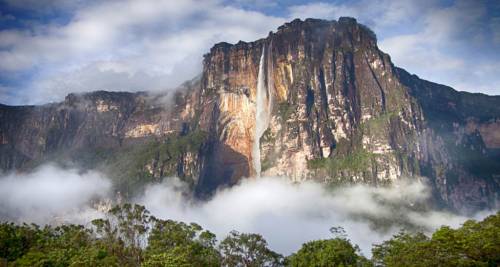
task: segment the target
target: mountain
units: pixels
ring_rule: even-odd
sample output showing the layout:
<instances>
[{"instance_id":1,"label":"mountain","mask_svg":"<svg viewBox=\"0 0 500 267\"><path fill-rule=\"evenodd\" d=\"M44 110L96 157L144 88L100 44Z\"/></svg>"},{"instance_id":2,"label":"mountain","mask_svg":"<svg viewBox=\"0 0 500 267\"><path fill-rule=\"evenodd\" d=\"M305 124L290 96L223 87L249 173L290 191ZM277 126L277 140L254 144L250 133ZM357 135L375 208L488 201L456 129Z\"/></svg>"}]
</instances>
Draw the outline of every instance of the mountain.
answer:
<instances>
[{"instance_id":1,"label":"mountain","mask_svg":"<svg viewBox=\"0 0 500 267\"><path fill-rule=\"evenodd\" d=\"M315 180L334 186L345 183L363 183L385 185L399 179L422 179L432 186L435 203L456 210L469 211L497 207L500 189L500 97L459 92L449 87L423 80L393 65L389 56L378 49L375 33L352 18L342 17L337 21L310 19L303 21L297 19L280 27L265 38L252 42L218 43L204 56L202 76L186 83L172 94L98 92L68 95L63 102L38 106L0 106L0 167L4 170L26 170L48 161L57 161L83 168L99 169L109 174L122 192L129 193L149 182L174 175L187 182L198 197L207 197L219 187L235 184L244 177L267 175L287 176L294 181Z\"/></svg>"}]
</instances>

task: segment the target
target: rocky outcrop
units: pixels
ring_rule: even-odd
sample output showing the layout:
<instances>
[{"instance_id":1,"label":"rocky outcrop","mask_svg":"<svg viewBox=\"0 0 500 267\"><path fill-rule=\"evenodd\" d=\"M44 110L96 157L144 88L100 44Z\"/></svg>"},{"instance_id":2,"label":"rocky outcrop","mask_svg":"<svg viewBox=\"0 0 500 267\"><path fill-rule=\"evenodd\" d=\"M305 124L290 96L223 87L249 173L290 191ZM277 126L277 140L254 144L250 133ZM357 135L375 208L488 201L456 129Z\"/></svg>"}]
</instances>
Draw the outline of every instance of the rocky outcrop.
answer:
<instances>
[{"instance_id":1,"label":"rocky outcrop","mask_svg":"<svg viewBox=\"0 0 500 267\"><path fill-rule=\"evenodd\" d=\"M378 49L375 34L352 18L341 18L337 21L314 20L295 20L280 27L265 38L253 42L223 43L216 44L204 58L202 76L188 83L165 103L145 93L120 93L98 92L79 96L71 95L62 103L36 107L0 107L0 162L3 169L22 168L60 151L100 151L113 151L112 155L135 154L127 161L113 161L108 154L104 162L111 166L134 165L141 171L133 174L147 181L170 175L178 175L188 180L199 197L209 196L219 186L230 186L244 177L253 177L259 174L285 176L295 181L313 179L332 185L347 183L389 184L398 179L425 179L432 185L436 202L455 209L492 208L499 199L500 185L500 97L458 92L451 88L422 80L394 66L389 56Z\"/></svg>"},{"instance_id":2,"label":"rocky outcrop","mask_svg":"<svg viewBox=\"0 0 500 267\"><path fill-rule=\"evenodd\" d=\"M351 18L340 18L338 22L309 19L305 21L295 20L280 27L276 33L270 33L266 38L250 43L240 42L234 45L223 43L215 45L205 57L201 88L200 113L204 115L200 127L209 133L215 148L208 158L219 158L206 166L219 170L203 177L202 189L209 183L214 188L222 184L231 184L243 176L254 176L256 171L251 163L256 156L260 156L263 175L287 176L296 181L314 179L331 184L359 182L381 185L405 178L424 177L433 185L437 201L455 209L492 207L498 200L500 170L492 162L499 162L496 144L499 140L496 131L500 111L496 108L500 102L498 97L461 93L447 87L418 79L393 66L389 56L378 49L374 33ZM256 125L262 120L256 114L258 79L263 75L265 81L270 122L262 137L255 134ZM253 155L252 145L257 137L260 144L260 155ZM261 64L265 70L258 70Z\"/></svg>"},{"instance_id":3,"label":"rocky outcrop","mask_svg":"<svg viewBox=\"0 0 500 267\"><path fill-rule=\"evenodd\" d=\"M86 94L69 94L63 102L38 106L0 106L0 167L3 171L30 169L44 162L51 161L74 165L81 168L98 168L119 179L118 183L126 185L123 189L132 191L127 181L141 179L149 181L153 178L158 179L164 175L191 176L196 177L200 174L197 159L198 149L190 148L179 155L179 147L175 148L175 158L164 154L172 150L167 141L180 140L187 142L189 136L196 98L192 91L199 88L198 80L184 84L182 90L170 95L155 95L144 93L129 93L100 91Z\"/></svg>"}]
</instances>

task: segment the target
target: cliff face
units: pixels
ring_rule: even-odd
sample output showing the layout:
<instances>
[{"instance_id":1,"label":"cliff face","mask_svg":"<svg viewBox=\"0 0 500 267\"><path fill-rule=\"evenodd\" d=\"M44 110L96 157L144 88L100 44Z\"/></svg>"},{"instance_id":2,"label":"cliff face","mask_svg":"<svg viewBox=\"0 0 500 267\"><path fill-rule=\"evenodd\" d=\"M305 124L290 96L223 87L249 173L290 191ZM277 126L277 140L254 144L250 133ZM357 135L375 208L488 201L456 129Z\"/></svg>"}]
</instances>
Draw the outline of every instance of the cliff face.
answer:
<instances>
[{"instance_id":1,"label":"cliff face","mask_svg":"<svg viewBox=\"0 0 500 267\"><path fill-rule=\"evenodd\" d=\"M217 44L205 58L201 101L202 113L209 117L201 120L209 123L200 126L211 132L220 143L243 156L239 165L245 168L242 175L254 175L252 145L255 141L256 113L256 102L260 58L264 59L263 72L266 96L265 107L271 102L268 114L270 121L267 130L260 139L263 173L267 175L284 175L299 180L321 177L329 182L346 179L375 183L393 180L405 173L414 173L414 162L417 158L418 145L415 141L422 119L420 108L394 76L389 57L377 50L374 33L348 18L335 22L315 20L294 21L279 28L278 32L254 43L239 43L233 46L225 43ZM403 163L394 152L399 152L409 159ZM349 168L322 168L339 164ZM215 128L213 133L208 125Z\"/></svg>"},{"instance_id":2,"label":"cliff face","mask_svg":"<svg viewBox=\"0 0 500 267\"><path fill-rule=\"evenodd\" d=\"M498 108L499 98L457 92L450 88L421 80L393 66L389 56L378 50L375 34L351 18L342 18L337 22L317 20L293 21L284 25L266 38L250 43L218 44L205 56L199 107L201 129L209 133L211 148L204 156L208 158L198 188L200 192L209 192L222 184L232 184L243 176L255 176L259 171L254 160L260 158L262 174L286 176L294 180L316 179L329 184L360 182L374 184L386 184L398 179L424 175L433 187L438 201L454 208L489 208L498 200L499 184L498 132L500 112ZM264 94L262 102L264 116L258 114L259 90ZM261 135L257 129L263 126L267 130ZM255 143L259 144L259 151L253 148Z\"/></svg>"},{"instance_id":3,"label":"cliff face","mask_svg":"<svg viewBox=\"0 0 500 267\"><path fill-rule=\"evenodd\" d=\"M185 83L183 89L171 96L161 95L149 95L145 93L123 93L100 91L81 95L69 94L63 102L38 106L10 106L0 105L0 171L31 169L45 162L55 162L85 169L90 168L99 168L117 179L119 190L133 191L133 186L144 183L137 180L151 181L166 175L197 177L200 173L197 161L198 147L194 148L186 144L173 147L168 142L186 141L193 139L204 139L199 133L189 131L196 99L193 90L199 88L199 81ZM193 140L193 144L199 144L200 140Z\"/></svg>"},{"instance_id":4,"label":"cliff face","mask_svg":"<svg viewBox=\"0 0 500 267\"><path fill-rule=\"evenodd\" d=\"M221 186L234 184L244 177L263 175L286 176L295 181L313 179L332 185L357 182L381 185L405 178L423 177L432 185L436 201L454 209L474 209L496 206L500 189L500 97L463 93L444 86L425 81L393 66L389 56L378 49L375 34L351 18L340 18L338 22L309 19L305 21L295 20L282 26L265 38L251 43L240 42L234 45L223 43L216 44L204 58L202 78L186 84L167 105L143 92L137 94L98 92L80 96L71 95L62 103L38 107L0 107L0 161L2 169L18 169L62 151L91 151L89 158L96 158L96 151L104 151L103 162L110 166L134 165L141 172L131 172L135 176L147 181L169 175L178 175L188 181L199 196L206 196ZM126 161L115 159L117 155L135 155ZM98 166L94 161L88 167Z\"/></svg>"},{"instance_id":5,"label":"cliff face","mask_svg":"<svg viewBox=\"0 0 500 267\"><path fill-rule=\"evenodd\" d=\"M471 207L491 207L498 204L500 185L500 153L499 138L500 96L490 96L456 91L449 87L422 80L415 75L411 75L402 69L396 68L397 76L404 85L408 88L408 92L416 99L422 108L426 126L422 141L425 145L424 156L421 166L421 174L430 178L440 197L447 203L457 208L465 205Z\"/></svg>"}]
</instances>

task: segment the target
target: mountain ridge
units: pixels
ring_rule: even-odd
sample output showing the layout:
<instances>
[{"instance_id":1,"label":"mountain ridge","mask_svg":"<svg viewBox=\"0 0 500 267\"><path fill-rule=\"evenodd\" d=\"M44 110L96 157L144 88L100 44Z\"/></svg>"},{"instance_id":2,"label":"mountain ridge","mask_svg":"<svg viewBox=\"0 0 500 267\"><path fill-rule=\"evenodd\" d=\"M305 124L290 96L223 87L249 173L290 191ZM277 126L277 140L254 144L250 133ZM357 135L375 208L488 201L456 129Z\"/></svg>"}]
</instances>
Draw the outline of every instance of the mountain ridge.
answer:
<instances>
[{"instance_id":1,"label":"mountain ridge","mask_svg":"<svg viewBox=\"0 0 500 267\"><path fill-rule=\"evenodd\" d=\"M49 155L64 154L63 159L76 162L89 157L81 168L99 168L118 177L119 190L126 191L169 175L177 175L189 183L198 197L207 197L219 187L235 184L243 177L255 176L256 172L252 163L255 152L251 149L257 141L263 175L286 176L294 181L315 180L333 185L347 183L387 184L402 178L423 179L431 185L436 202L455 210L473 210L496 207L499 199L500 168L496 166L500 158L500 97L459 92L450 87L423 80L393 65L390 56L378 49L375 33L352 18L343 17L336 21L312 19L294 20L279 27L277 32L253 42L216 43L204 57L202 77L183 84L183 88L171 93L171 102L166 106L162 97L144 93L93 92L79 95L71 94L62 102L39 106L12 107L0 105L0 166L2 170L28 169L55 157ZM256 101L260 78L260 89L265 91L264 104L268 107L269 125L263 135L255 138L256 118Z\"/></svg>"}]
</instances>

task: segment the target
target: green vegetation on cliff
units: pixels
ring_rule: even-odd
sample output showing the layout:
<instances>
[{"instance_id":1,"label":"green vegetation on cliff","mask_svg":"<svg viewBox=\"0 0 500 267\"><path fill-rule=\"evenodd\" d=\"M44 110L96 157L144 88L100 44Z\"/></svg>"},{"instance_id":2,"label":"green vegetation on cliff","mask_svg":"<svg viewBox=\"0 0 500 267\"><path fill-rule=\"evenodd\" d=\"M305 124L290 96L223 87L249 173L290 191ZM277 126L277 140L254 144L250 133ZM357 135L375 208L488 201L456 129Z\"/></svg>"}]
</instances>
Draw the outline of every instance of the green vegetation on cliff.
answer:
<instances>
[{"instance_id":1,"label":"green vegetation on cliff","mask_svg":"<svg viewBox=\"0 0 500 267\"><path fill-rule=\"evenodd\" d=\"M375 159L376 155L363 149L358 149L353 152L345 155L340 154L329 158L321 158L309 160L307 163L308 169L321 169L326 170L327 174L331 177L338 177L342 171L347 171L351 173L359 173L367 170L371 165L372 160Z\"/></svg>"},{"instance_id":2,"label":"green vegetation on cliff","mask_svg":"<svg viewBox=\"0 0 500 267\"><path fill-rule=\"evenodd\" d=\"M390 130L390 123L391 119L397 118L397 113L395 112L387 112L375 117L373 117L367 120L360 125L362 131L370 136L383 136L383 132L384 133Z\"/></svg>"},{"instance_id":3,"label":"green vegetation on cliff","mask_svg":"<svg viewBox=\"0 0 500 267\"><path fill-rule=\"evenodd\" d=\"M278 105L278 113L282 121L282 122L286 122L296 110L297 108L297 106L291 103L287 102L280 102Z\"/></svg>"},{"instance_id":4,"label":"green vegetation on cliff","mask_svg":"<svg viewBox=\"0 0 500 267\"><path fill-rule=\"evenodd\" d=\"M153 181L158 181L164 177L173 176L177 176L192 186L197 175L196 171L196 166L183 166L186 164L194 164L194 162L186 162L185 158L188 153L192 154L195 160L207 136L205 132L197 130L184 135L172 134L168 135L161 139L154 139L144 143L136 144L114 151L111 156L107 158L104 165L108 168L107 172L113 177L116 182L118 189L129 194L135 193L146 184Z\"/></svg>"}]
</instances>

